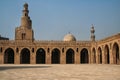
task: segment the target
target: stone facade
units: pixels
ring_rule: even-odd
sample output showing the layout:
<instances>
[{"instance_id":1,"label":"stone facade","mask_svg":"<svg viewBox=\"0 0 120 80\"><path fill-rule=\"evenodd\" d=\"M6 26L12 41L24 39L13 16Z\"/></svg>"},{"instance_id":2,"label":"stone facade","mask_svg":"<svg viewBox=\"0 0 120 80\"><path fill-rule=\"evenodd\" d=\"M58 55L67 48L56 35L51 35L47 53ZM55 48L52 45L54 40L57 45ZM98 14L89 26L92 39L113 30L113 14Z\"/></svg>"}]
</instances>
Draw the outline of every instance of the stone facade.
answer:
<instances>
[{"instance_id":1,"label":"stone facade","mask_svg":"<svg viewBox=\"0 0 120 80\"><path fill-rule=\"evenodd\" d=\"M101 40L96 41L95 38L94 32L95 32L94 28L92 25L91 32L91 40L85 41L80 41L76 40L74 36L72 34L68 34L65 36L63 41L38 41L34 39L34 33L32 29L32 22L29 16L28 15L29 12L27 3L24 4L23 14L21 20L21 25L15 29L15 40L0 40L0 64L81 64L85 63L90 64L120 64L120 33L117 34L106 38Z\"/></svg>"}]
</instances>

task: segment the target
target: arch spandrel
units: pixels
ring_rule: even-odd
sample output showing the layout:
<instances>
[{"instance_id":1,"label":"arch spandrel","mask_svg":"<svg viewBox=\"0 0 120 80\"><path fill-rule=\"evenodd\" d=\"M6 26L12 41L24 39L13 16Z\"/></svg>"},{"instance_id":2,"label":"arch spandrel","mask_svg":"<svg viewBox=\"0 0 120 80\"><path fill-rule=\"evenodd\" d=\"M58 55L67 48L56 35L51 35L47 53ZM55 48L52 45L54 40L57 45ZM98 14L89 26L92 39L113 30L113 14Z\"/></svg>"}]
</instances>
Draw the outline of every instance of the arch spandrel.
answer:
<instances>
[{"instance_id":1,"label":"arch spandrel","mask_svg":"<svg viewBox=\"0 0 120 80\"><path fill-rule=\"evenodd\" d=\"M5 53L5 50L10 48L11 49L14 51L14 54L16 50L15 47L3 47L3 53Z\"/></svg>"},{"instance_id":2,"label":"arch spandrel","mask_svg":"<svg viewBox=\"0 0 120 80\"><path fill-rule=\"evenodd\" d=\"M28 49L31 53L31 48L29 47L20 47L20 54L23 49Z\"/></svg>"},{"instance_id":3,"label":"arch spandrel","mask_svg":"<svg viewBox=\"0 0 120 80\"><path fill-rule=\"evenodd\" d=\"M87 49L88 53L89 56L91 52L91 48L85 47L81 47L83 48L80 48L79 52L80 54L83 49Z\"/></svg>"}]
</instances>

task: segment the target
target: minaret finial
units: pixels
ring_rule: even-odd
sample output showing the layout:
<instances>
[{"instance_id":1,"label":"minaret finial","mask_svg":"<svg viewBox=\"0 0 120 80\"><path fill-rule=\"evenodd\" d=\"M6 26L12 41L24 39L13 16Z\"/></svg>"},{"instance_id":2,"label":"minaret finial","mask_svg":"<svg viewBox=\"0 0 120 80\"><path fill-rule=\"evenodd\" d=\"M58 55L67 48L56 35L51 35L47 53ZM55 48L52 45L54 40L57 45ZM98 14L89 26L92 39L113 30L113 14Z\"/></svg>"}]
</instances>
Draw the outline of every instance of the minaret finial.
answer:
<instances>
[{"instance_id":1,"label":"minaret finial","mask_svg":"<svg viewBox=\"0 0 120 80\"><path fill-rule=\"evenodd\" d=\"M29 11L28 8L28 4L26 3L22 6L24 7L23 12L23 16L28 16Z\"/></svg>"},{"instance_id":2,"label":"minaret finial","mask_svg":"<svg viewBox=\"0 0 120 80\"><path fill-rule=\"evenodd\" d=\"M94 27L93 23L92 26L93 27Z\"/></svg>"}]
</instances>

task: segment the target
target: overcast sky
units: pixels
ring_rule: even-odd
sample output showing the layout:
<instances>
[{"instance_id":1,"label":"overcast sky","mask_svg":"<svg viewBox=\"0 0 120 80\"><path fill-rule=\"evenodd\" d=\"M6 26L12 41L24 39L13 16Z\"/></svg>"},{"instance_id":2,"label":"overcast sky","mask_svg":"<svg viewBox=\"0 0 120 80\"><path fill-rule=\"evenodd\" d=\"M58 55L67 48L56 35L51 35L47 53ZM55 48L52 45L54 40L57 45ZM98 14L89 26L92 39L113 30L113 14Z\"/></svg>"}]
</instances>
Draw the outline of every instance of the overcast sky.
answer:
<instances>
[{"instance_id":1,"label":"overcast sky","mask_svg":"<svg viewBox=\"0 0 120 80\"><path fill-rule=\"evenodd\" d=\"M20 26L21 17L22 15L23 5L26 1L28 3L29 7L29 15L32 21L32 27L34 31L34 36L36 40L62 40L65 35L70 32L71 33L75 36L77 40L90 40L90 32L91 24L93 24L95 28L95 32L96 38L97 40L102 39L108 36L110 36L116 34L120 32L120 0L0 0L0 35L3 36L7 37L13 40L15 35L15 28L19 26Z\"/></svg>"}]
</instances>

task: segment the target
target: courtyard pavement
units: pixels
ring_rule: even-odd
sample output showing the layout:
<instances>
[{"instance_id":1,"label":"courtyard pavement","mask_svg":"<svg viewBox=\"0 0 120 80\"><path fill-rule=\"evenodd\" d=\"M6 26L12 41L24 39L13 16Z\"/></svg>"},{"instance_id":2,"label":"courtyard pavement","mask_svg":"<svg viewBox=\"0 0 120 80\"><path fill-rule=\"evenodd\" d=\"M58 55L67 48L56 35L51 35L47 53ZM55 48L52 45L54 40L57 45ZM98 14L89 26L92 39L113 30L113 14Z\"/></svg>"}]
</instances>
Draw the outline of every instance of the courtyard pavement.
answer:
<instances>
[{"instance_id":1,"label":"courtyard pavement","mask_svg":"<svg viewBox=\"0 0 120 80\"><path fill-rule=\"evenodd\" d=\"M0 64L0 80L120 80L120 65L112 65L108 64L110 65L104 64L34 64L36 65L30 64L18 64L20 65L12 64Z\"/></svg>"}]
</instances>

